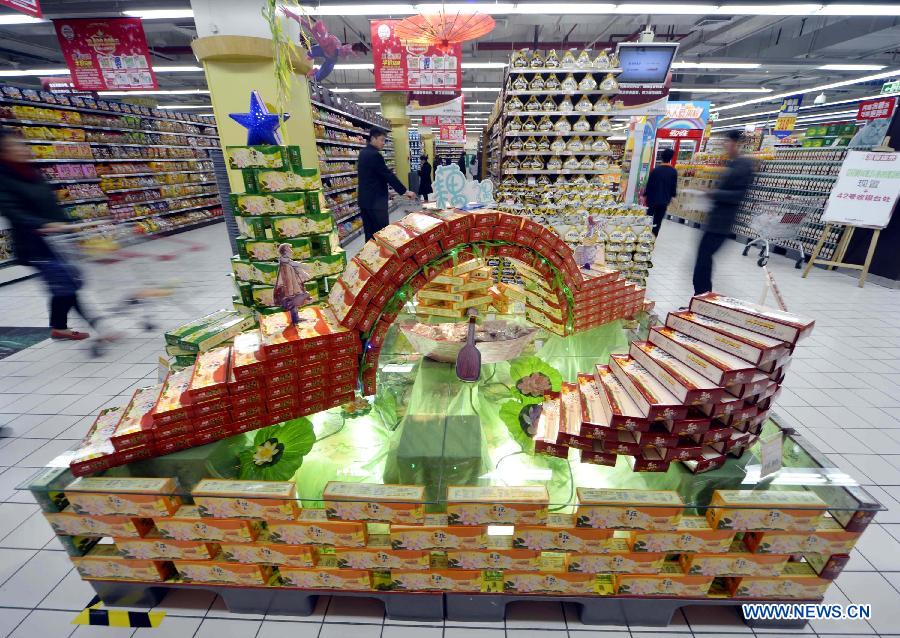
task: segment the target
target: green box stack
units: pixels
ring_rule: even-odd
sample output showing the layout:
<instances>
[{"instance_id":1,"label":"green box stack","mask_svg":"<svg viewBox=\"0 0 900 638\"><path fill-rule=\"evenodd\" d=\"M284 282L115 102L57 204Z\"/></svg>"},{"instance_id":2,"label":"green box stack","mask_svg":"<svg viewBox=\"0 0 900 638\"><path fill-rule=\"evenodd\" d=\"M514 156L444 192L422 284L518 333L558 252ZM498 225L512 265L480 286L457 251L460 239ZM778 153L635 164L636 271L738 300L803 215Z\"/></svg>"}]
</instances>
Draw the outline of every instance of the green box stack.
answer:
<instances>
[{"instance_id":1,"label":"green box stack","mask_svg":"<svg viewBox=\"0 0 900 638\"><path fill-rule=\"evenodd\" d=\"M324 205L318 168L303 168L299 146L263 146L225 147L230 168L241 169L245 192L231 194L232 206L241 236L237 239L238 253L231 261L237 291L233 299L236 311L268 314L281 309L274 306L273 291L278 269L277 247L283 243L291 244L294 260L305 265L314 277L306 285L313 302L326 297L333 279L342 272L346 264L346 256L340 245L332 214Z\"/></svg>"}]
</instances>

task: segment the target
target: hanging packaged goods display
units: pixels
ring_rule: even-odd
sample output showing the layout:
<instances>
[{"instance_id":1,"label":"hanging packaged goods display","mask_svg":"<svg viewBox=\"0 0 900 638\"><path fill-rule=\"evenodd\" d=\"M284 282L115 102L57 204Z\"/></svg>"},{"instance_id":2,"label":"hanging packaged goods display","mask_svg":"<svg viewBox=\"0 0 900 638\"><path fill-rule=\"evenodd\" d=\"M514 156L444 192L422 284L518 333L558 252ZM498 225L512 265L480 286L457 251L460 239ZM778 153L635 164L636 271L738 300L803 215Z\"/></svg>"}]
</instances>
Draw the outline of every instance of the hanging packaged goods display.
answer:
<instances>
[{"instance_id":1,"label":"hanging packaged goods display","mask_svg":"<svg viewBox=\"0 0 900 638\"><path fill-rule=\"evenodd\" d=\"M398 20L371 20L372 53L374 62L375 86L378 91L415 91L421 89L450 90L460 90L462 81L461 48L459 43L443 46L403 42L395 35L394 28Z\"/></svg>"},{"instance_id":2,"label":"hanging packaged goods display","mask_svg":"<svg viewBox=\"0 0 900 638\"><path fill-rule=\"evenodd\" d=\"M53 21L62 52L76 88L89 91L152 89L158 89L141 20L137 18L108 18L102 19L87 18L83 19L59 19Z\"/></svg>"},{"instance_id":3,"label":"hanging packaged goods display","mask_svg":"<svg viewBox=\"0 0 900 638\"><path fill-rule=\"evenodd\" d=\"M779 139L787 137L793 133L803 97L802 94L785 98L782 102L773 132Z\"/></svg>"}]
</instances>

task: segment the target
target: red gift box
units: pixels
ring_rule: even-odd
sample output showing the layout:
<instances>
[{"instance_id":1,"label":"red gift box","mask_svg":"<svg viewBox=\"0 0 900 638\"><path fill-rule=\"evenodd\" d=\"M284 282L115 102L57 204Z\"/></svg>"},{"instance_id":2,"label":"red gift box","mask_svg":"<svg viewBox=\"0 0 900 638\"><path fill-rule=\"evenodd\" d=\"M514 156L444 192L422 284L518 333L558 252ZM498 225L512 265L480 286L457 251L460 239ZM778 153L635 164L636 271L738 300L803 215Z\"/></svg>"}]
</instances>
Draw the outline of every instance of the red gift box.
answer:
<instances>
[{"instance_id":1,"label":"red gift box","mask_svg":"<svg viewBox=\"0 0 900 638\"><path fill-rule=\"evenodd\" d=\"M202 417L196 418L192 420L195 431L227 425L231 422L231 417L230 412L223 408L223 410L215 413L208 414Z\"/></svg>"},{"instance_id":2,"label":"red gift box","mask_svg":"<svg viewBox=\"0 0 900 638\"><path fill-rule=\"evenodd\" d=\"M261 346L259 332L256 330L239 334L234 340L229 367L229 381L241 381L263 375L265 356Z\"/></svg>"}]
</instances>

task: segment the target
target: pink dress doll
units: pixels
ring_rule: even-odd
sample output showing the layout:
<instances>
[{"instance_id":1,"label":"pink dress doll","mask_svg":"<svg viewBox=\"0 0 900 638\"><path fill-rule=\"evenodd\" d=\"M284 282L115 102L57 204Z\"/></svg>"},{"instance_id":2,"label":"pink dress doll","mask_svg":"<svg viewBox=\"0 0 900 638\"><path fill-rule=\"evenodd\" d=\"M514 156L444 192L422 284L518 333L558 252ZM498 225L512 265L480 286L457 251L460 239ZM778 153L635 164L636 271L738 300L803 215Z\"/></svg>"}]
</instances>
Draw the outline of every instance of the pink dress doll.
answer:
<instances>
[{"instance_id":1,"label":"pink dress doll","mask_svg":"<svg viewBox=\"0 0 900 638\"><path fill-rule=\"evenodd\" d=\"M303 285L312 277L302 264L293 260L292 247L286 243L278 245L279 264L274 291L274 302L290 312L292 323L296 324L300 321L297 309L311 302L312 298Z\"/></svg>"}]
</instances>

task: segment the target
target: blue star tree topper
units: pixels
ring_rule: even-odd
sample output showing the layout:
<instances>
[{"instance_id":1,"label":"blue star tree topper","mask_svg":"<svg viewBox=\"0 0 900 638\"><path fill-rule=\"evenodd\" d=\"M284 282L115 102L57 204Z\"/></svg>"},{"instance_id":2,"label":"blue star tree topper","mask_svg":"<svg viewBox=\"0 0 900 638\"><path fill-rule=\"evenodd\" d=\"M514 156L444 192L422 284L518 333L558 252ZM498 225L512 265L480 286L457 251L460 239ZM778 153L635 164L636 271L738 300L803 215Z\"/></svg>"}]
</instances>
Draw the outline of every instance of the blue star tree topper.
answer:
<instances>
[{"instance_id":1,"label":"blue star tree topper","mask_svg":"<svg viewBox=\"0 0 900 638\"><path fill-rule=\"evenodd\" d=\"M250 92L250 104L248 113L232 113L228 116L247 129L247 146L262 145L281 145L281 139L277 130L281 122L278 114L271 113L257 90ZM283 121L289 120L290 115L286 113L283 116Z\"/></svg>"}]
</instances>

